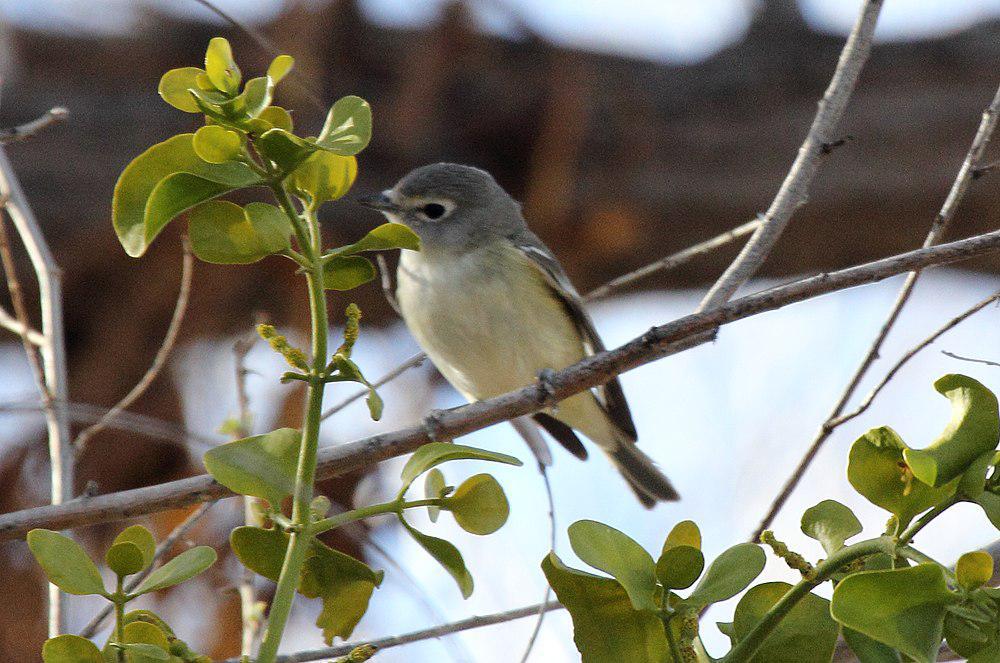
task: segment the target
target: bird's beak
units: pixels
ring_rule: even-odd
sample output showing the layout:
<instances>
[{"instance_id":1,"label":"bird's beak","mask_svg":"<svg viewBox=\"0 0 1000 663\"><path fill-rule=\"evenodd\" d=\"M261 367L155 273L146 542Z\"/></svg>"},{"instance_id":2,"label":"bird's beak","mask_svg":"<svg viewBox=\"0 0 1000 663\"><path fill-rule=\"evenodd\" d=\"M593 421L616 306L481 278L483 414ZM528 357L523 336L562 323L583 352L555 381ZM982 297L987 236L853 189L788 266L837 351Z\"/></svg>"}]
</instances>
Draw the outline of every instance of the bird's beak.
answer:
<instances>
[{"instance_id":1,"label":"bird's beak","mask_svg":"<svg viewBox=\"0 0 1000 663\"><path fill-rule=\"evenodd\" d=\"M401 207L392 201L388 194L384 191L379 193L365 196L354 197L356 202L364 206L381 212L398 213L402 211Z\"/></svg>"}]
</instances>

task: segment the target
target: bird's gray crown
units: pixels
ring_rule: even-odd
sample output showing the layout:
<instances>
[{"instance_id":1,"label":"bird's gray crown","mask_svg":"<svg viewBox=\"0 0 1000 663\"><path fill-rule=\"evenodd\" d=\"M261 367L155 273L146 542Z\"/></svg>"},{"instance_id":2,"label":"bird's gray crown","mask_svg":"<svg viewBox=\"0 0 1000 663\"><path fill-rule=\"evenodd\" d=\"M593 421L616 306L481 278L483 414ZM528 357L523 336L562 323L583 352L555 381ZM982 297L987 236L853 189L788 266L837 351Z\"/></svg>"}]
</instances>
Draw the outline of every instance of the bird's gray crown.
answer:
<instances>
[{"instance_id":1,"label":"bird's gray crown","mask_svg":"<svg viewBox=\"0 0 1000 663\"><path fill-rule=\"evenodd\" d=\"M442 162L416 168L400 180L395 189L400 196L415 198L443 198L453 201L460 207L468 208L510 197L487 171L471 166Z\"/></svg>"}]
</instances>

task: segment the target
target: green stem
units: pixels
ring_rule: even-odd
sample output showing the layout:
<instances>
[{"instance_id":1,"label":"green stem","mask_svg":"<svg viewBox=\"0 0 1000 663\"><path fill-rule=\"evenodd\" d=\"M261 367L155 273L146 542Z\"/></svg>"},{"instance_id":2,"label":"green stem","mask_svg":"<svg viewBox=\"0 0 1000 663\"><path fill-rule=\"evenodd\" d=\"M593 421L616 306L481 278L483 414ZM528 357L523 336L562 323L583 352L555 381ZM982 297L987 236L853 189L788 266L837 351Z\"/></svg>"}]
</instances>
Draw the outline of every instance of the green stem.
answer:
<instances>
[{"instance_id":1,"label":"green stem","mask_svg":"<svg viewBox=\"0 0 1000 663\"><path fill-rule=\"evenodd\" d=\"M310 541L314 535L310 525L310 507L313 495L318 441L325 385L322 380L314 380L308 386L307 406L300 447L293 498L292 521L301 530L291 534L268 619L267 629L257 657L257 663L274 663L290 612L303 566L306 560ZM321 262L321 238L318 223L313 215L307 213L309 236L300 228L302 220L296 212L287 193L278 184L273 189L280 205L293 223L301 248L310 265L306 273L310 299L312 346L312 375L319 376L325 369L327 349L328 318Z\"/></svg>"},{"instance_id":2,"label":"green stem","mask_svg":"<svg viewBox=\"0 0 1000 663\"><path fill-rule=\"evenodd\" d=\"M683 663L683 658L678 643L674 637L670 623L671 615L663 615L661 619L666 637L669 646L672 659L676 663Z\"/></svg>"},{"instance_id":3,"label":"green stem","mask_svg":"<svg viewBox=\"0 0 1000 663\"><path fill-rule=\"evenodd\" d=\"M810 579L804 579L794 586L780 599L776 602L746 636L721 660L725 663L737 663L750 660L776 626L800 600L814 588L826 580L834 573L854 560L874 554L883 552L891 555L895 555L895 545L891 538L881 537L850 545L834 553L826 560L817 565L815 577Z\"/></svg>"},{"instance_id":4,"label":"green stem","mask_svg":"<svg viewBox=\"0 0 1000 663\"><path fill-rule=\"evenodd\" d=\"M407 502L394 501L351 510L313 523L310 530L313 534L317 535L355 521L377 515L393 513L400 513L405 509L430 506L441 506L443 500L439 498L429 498Z\"/></svg>"},{"instance_id":5,"label":"green stem","mask_svg":"<svg viewBox=\"0 0 1000 663\"><path fill-rule=\"evenodd\" d=\"M920 532L923 528L949 508L962 500L960 496L956 494L936 506L919 518L912 524L897 538L900 545L905 545L912 541L916 534Z\"/></svg>"},{"instance_id":6,"label":"green stem","mask_svg":"<svg viewBox=\"0 0 1000 663\"><path fill-rule=\"evenodd\" d=\"M113 600L115 607L115 639L117 644L121 645L125 645L124 622L124 610L127 599L124 592L123 585L123 577L118 575L117 580L116 592L113 596ZM125 650L119 646L116 656L118 663L125 663Z\"/></svg>"}]
</instances>

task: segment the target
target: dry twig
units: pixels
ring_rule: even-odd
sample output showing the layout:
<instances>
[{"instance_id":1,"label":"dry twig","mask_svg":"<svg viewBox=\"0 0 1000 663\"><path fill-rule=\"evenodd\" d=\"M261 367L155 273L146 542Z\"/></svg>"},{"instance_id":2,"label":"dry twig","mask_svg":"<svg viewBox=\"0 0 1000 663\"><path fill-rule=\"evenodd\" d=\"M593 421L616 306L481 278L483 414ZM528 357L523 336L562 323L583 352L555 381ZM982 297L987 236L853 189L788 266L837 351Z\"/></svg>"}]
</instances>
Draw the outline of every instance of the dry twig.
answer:
<instances>
[{"instance_id":1,"label":"dry twig","mask_svg":"<svg viewBox=\"0 0 1000 663\"><path fill-rule=\"evenodd\" d=\"M941 350L942 354L957 360L987 365L989 366L1000 367L1000 363L988 360L981 359L962 356L952 352Z\"/></svg>"},{"instance_id":2,"label":"dry twig","mask_svg":"<svg viewBox=\"0 0 1000 663\"><path fill-rule=\"evenodd\" d=\"M42 130L54 124L64 121L68 118L69 114L68 110L63 107L54 107L38 118L18 126L6 129L0 129L0 146L20 141L32 137Z\"/></svg>"}]
</instances>

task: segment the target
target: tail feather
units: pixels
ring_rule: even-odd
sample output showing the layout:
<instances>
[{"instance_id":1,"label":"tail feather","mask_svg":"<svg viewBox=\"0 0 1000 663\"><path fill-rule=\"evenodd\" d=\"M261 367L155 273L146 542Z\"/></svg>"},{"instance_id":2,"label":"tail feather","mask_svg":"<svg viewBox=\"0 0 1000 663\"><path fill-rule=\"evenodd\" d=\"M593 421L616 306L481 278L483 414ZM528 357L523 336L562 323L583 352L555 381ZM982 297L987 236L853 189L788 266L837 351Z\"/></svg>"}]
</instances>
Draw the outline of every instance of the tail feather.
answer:
<instances>
[{"instance_id":1,"label":"tail feather","mask_svg":"<svg viewBox=\"0 0 1000 663\"><path fill-rule=\"evenodd\" d=\"M657 468L654 461L637 447L633 441L621 441L614 449L608 451L609 457L635 493L640 501L646 508L650 508L660 501L676 501L680 499L680 495L672 485L669 479Z\"/></svg>"}]
</instances>

